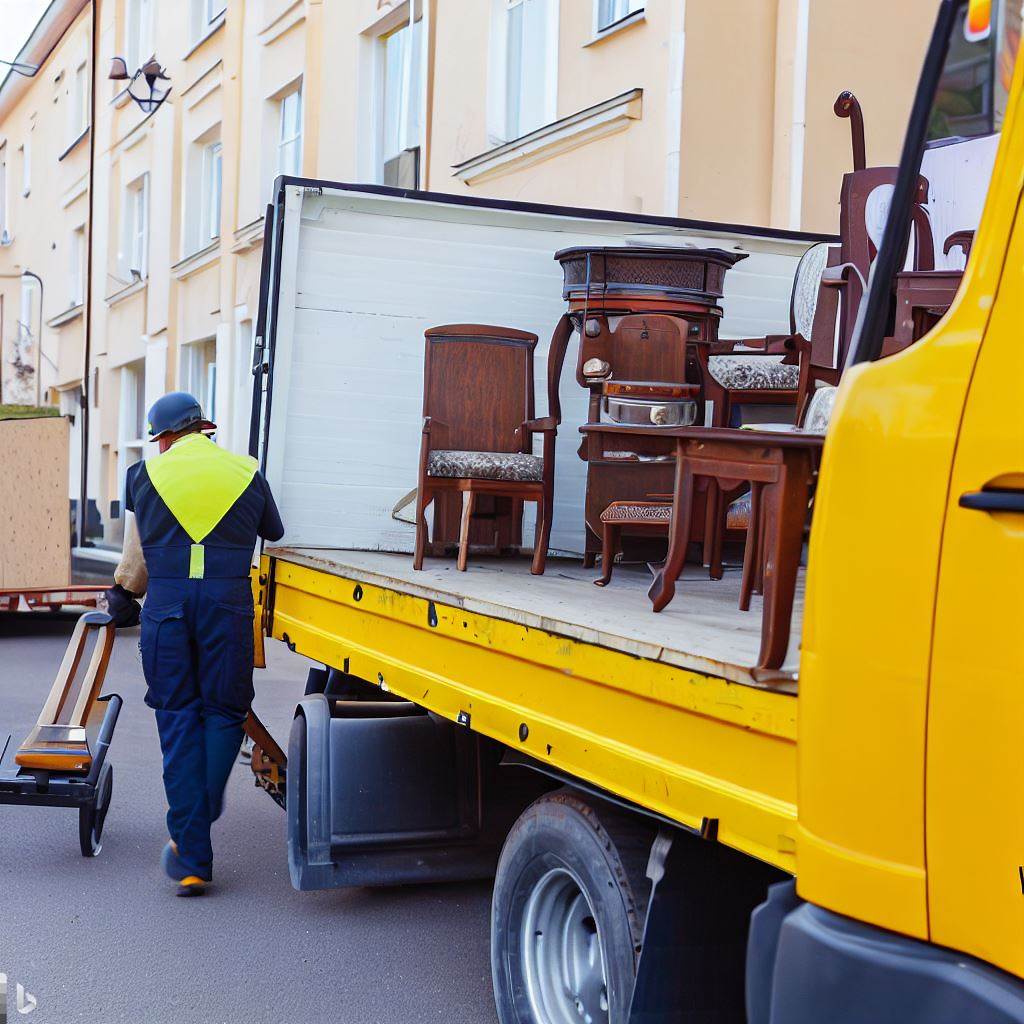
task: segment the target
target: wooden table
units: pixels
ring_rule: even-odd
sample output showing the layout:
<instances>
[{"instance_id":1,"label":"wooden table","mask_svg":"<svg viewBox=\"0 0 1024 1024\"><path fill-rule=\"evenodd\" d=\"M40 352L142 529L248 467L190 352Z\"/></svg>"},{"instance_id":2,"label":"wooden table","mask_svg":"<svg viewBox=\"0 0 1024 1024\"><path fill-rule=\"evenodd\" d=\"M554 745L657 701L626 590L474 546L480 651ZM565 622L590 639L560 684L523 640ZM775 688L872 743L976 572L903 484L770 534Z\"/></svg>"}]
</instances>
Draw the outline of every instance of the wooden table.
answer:
<instances>
[{"instance_id":1,"label":"wooden table","mask_svg":"<svg viewBox=\"0 0 1024 1024\"><path fill-rule=\"evenodd\" d=\"M672 441L675 451L675 478L668 554L649 591L655 613L663 609L674 598L676 581L683 567L690 538L695 480L702 477L716 481L723 490L747 480L757 493L763 540L763 610L761 646L756 669L777 670L785 660L811 480L824 440L823 435L727 428L628 426L595 423L580 428L593 446L621 446L624 439ZM757 523L750 524L747 551L752 554L751 537L756 535ZM754 567L745 565L745 574Z\"/></svg>"}]
</instances>

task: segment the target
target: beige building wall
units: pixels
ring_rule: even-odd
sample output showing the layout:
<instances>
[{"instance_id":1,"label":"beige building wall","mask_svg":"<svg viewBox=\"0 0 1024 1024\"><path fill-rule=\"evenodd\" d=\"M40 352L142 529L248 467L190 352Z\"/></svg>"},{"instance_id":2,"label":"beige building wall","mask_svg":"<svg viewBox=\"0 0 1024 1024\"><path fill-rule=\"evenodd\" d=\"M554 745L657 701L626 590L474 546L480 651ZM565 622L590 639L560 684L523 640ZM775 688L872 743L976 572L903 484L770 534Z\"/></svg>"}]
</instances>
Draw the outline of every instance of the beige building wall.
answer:
<instances>
[{"instance_id":1,"label":"beige building wall","mask_svg":"<svg viewBox=\"0 0 1024 1024\"><path fill-rule=\"evenodd\" d=\"M39 69L32 78L10 72L0 87L0 403L58 405L71 419L68 495L72 499L78 491L81 416L79 406L83 373L89 169L89 68L91 64L91 11L85 0L78 0L50 11L24 46L18 60Z\"/></svg>"},{"instance_id":2,"label":"beige building wall","mask_svg":"<svg viewBox=\"0 0 1024 1024\"><path fill-rule=\"evenodd\" d=\"M91 308L91 354L85 386L90 417L88 487L102 524L97 543L119 545L124 471L146 452L144 411L171 387L197 391L220 423L220 441L240 450L247 446L253 327L257 314L265 214L278 172L349 182L384 183L384 127L396 94L385 73L388 50L413 19L418 60L407 68L403 145L419 149L418 187L441 192L828 232L835 230L840 176L850 165L849 125L831 113L837 92L848 87L860 97L866 117L869 161L895 162L933 13L932 0L850 5L834 0L645 0L618 0L627 17L606 31L598 24L598 0L526 0L535 14L524 54L529 130L514 131L508 88L508 0L329 0L327 0L55 0L47 17L60 16L36 42L45 68L25 85L0 88L0 151L6 164L10 245L0 248L0 274L37 268L45 282L41 399L72 404L83 384L85 309ZM88 211L88 133L68 148L68 111L74 72L90 54L92 9L98 18L91 302L69 305L69 248ZM2 278L4 394L32 399L36 354L16 332L22 281ZM137 64L152 55L165 67L173 91L159 110L144 113L106 73L115 54ZM46 184L21 197L18 149L31 135L33 175ZM33 371L15 382L8 367L16 350ZM139 23L139 10L152 11L149 25ZM213 167L220 198L210 198Z\"/></svg>"}]
</instances>

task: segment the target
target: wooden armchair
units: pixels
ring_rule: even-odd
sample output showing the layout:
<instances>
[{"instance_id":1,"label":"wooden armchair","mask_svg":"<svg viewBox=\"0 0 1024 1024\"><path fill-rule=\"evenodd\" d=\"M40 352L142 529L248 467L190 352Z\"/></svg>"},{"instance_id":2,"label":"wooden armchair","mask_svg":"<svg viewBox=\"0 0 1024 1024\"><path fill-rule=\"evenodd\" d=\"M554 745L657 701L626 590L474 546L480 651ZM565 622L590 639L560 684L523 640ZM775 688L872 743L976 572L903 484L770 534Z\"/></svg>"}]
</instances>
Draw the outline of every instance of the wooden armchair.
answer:
<instances>
[{"instance_id":1,"label":"wooden armchair","mask_svg":"<svg viewBox=\"0 0 1024 1024\"><path fill-rule=\"evenodd\" d=\"M533 355L538 336L504 327L462 324L436 327L426 331L423 420L418 480L414 569L421 569L428 540L426 508L435 501L434 538L443 527L443 513L436 499L461 494L458 569L465 571L474 517L498 548L495 518L510 515L515 538L519 537L523 501L537 503L537 524L532 573L543 574L553 513L555 435L560 417L557 395L557 374L553 387L554 400L546 417L534 419ZM563 356L572 329L567 317L562 317L552 342L552 359L549 363L549 404L552 396L552 374ZM477 512L477 498L494 499L494 511ZM532 452L534 434L543 436L543 454L539 457Z\"/></svg>"},{"instance_id":2,"label":"wooden armchair","mask_svg":"<svg viewBox=\"0 0 1024 1024\"><path fill-rule=\"evenodd\" d=\"M797 406L801 389L801 368L799 364L799 340L810 337L821 290L822 277L829 259L830 245L824 242L809 246L798 263L792 285L790 300L790 330L788 334L738 340L719 345L697 344L708 426L730 426L740 406L745 404Z\"/></svg>"}]
</instances>

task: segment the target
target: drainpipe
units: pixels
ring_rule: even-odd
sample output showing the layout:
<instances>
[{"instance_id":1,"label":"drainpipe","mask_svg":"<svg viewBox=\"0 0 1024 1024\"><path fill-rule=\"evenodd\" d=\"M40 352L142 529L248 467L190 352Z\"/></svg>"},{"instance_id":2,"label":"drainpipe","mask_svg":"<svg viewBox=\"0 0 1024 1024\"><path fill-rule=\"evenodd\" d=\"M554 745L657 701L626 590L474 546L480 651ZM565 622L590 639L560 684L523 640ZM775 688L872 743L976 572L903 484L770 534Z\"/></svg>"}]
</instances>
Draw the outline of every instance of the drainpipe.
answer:
<instances>
[{"instance_id":1,"label":"drainpipe","mask_svg":"<svg viewBox=\"0 0 1024 1024\"><path fill-rule=\"evenodd\" d=\"M668 101L666 107L666 148L663 214L670 217L678 217L680 208L681 186L681 163L684 73L685 65L685 34L686 0L677 0L669 5L669 48Z\"/></svg>"},{"instance_id":2,"label":"drainpipe","mask_svg":"<svg viewBox=\"0 0 1024 1024\"><path fill-rule=\"evenodd\" d=\"M790 229L797 230L801 228L806 124L806 112L810 0L797 0L795 45L794 49L790 146L789 210L788 225Z\"/></svg>"}]
</instances>

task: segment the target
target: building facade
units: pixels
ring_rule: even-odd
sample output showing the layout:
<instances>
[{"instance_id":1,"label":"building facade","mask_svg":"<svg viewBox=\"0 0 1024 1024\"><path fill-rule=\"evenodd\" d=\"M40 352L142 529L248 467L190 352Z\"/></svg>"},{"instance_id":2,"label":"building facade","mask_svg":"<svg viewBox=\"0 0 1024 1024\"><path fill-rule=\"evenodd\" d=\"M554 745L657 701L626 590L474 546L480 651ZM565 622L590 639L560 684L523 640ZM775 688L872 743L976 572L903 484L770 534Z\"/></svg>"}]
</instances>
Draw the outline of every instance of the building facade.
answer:
<instances>
[{"instance_id":1,"label":"building facade","mask_svg":"<svg viewBox=\"0 0 1024 1024\"><path fill-rule=\"evenodd\" d=\"M124 471L145 454L145 410L158 395L174 387L196 392L220 426L219 441L241 451L247 445L253 324L257 310L264 214L278 174L748 224L835 231L841 175L851 167L849 123L836 119L831 107L840 90L852 89L864 105L869 163L895 163L933 15L932 0L847 4L831 0L485 0L54 0L18 58L41 67L32 79L10 74L0 87L0 295L4 400L56 404L76 418L88 502L86 541L115 551L121 540ZM146 112L108 71L116 55L131 72L155 56L172 91L157 109ZM76 458L68 490L73 502L81 495L82 461ZM42 319L37 312L38 284L25 270L44 281Z\"/></svg>"}]
</instances>

